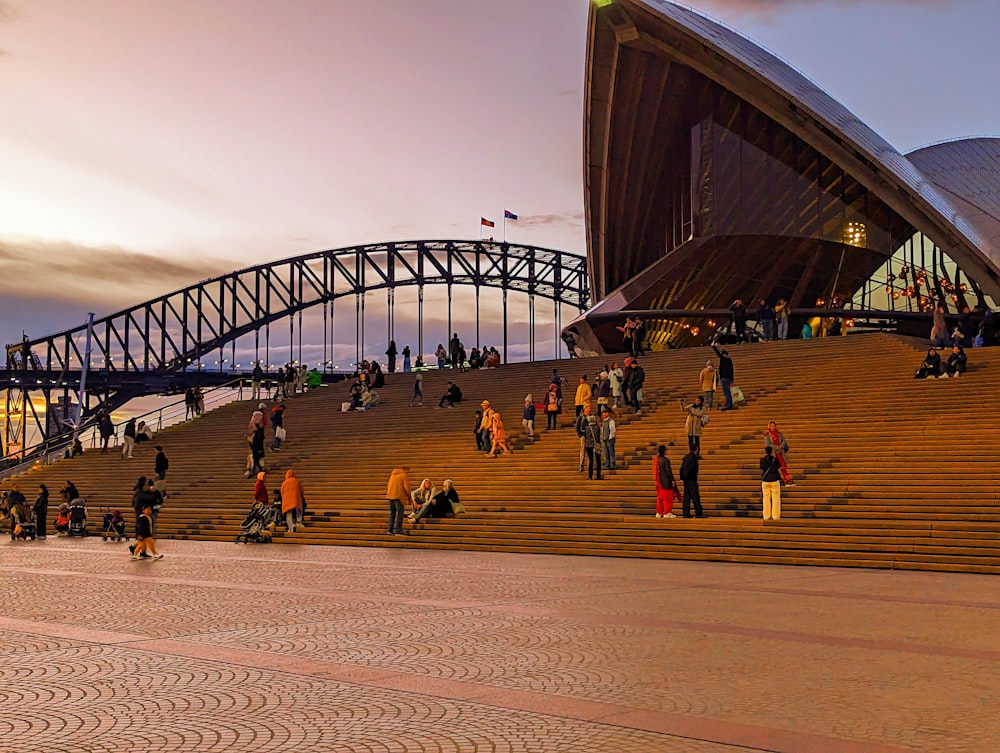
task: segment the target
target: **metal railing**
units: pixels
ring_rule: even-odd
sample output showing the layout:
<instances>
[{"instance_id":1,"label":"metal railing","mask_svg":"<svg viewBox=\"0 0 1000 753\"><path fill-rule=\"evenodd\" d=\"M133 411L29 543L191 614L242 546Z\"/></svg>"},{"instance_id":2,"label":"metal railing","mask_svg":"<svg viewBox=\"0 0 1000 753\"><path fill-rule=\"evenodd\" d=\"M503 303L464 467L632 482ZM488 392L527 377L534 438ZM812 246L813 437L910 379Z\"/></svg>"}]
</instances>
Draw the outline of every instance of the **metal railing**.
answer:
<instances>
[{"instance_id":1,"label":"metal railing","mask_svg":"<svg viewBox=\"0 0 1000 753\"><path fill-rule=\"evenodd\" d=\"M78 431L72 430L46 440L29 450L32 457L20 461L20 453L0 459L4 466L0 471L0 479L20 474L36 466L47 465L64 458L77 437L84 448L94 449L102 445L98 426L95 422ZM155 424L154 433L200 415L188 416L191 411L185 396L181 399L134 417L137 423L143 421L151 427ZM251 389L249 380L242 377L209 389L203 393L205 410L218 407L243 398L243 391ZM127 421L115 424L115 431L109 442L109 446L118 447L122 429Z\"/></svg>"}]
</instances>

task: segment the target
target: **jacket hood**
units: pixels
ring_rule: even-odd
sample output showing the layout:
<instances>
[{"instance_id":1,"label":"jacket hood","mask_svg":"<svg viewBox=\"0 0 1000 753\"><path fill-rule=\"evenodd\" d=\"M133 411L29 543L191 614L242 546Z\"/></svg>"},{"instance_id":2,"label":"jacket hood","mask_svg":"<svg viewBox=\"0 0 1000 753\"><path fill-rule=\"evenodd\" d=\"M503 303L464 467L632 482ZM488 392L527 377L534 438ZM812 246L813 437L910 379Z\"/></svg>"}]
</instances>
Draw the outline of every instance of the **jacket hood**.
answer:
<instances>
[{"instance_id":1,"label":"jacket hood","mask_svg":"<svg viewBox=\"0 0 1000 753\"><path fill-rule=\"evenodd\" d=\"M297 477L294 471L294 469L288 469L285 475L285 479L293 478Z\"/></svg>"}]
</instances>

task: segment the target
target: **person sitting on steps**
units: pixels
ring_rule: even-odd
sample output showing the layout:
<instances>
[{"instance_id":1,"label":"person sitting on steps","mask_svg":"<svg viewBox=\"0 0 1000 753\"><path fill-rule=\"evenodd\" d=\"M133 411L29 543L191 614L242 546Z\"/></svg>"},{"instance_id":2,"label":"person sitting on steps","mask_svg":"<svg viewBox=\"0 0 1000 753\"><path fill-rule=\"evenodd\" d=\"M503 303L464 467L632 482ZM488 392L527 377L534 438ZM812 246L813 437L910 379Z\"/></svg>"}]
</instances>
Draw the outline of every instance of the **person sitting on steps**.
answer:
<instances>
[{"instance_id":1,"label":"person sitting on steps","mask_svg":"<svg viewBox=\"0 0 1000 753\"><path fill-rule=\"evenodd\" d=\"M415 521L427 515L431 510L431 504L437 492L430 479L426 477L421 483L411 494L411 512L406 516L408 520Z\"/></svg>"},{"instance_id":2,"label":"person sitting on steps","mask_svg":"<svg viewBox=\"0 0 1000 753\"><path fill-rule=\"evenodd\" d=\"M967 354L958 344L952 347L952 352L948 359L946 366L947 374L952 377L959 377L967 368Z\"/></svg>"},{"instance_id":3,"label":"person sitting on steps","mask_svg":"<svg viewBox=\"0 0 1000 753\"><path fill-rule=\"evenodd\" d=\"M936 378L942 376L941 367L941 358L934 347L929 348L925 357L914 376L915 379Z\"/></svg>"},{"instance_id":4,"label":"person sitting on steps","mask_svg":"<svg viewBox=\"0 0 1000 753\"><path fill-rule=\"evenodd\" d=\"M463 396L461 390L458 385L450 381L448 381L446 392L442 396L437 407L438 408L443 408L446 402L449 408L454 408L456 403L461 402Z\"/></svg>"}]
</instances>

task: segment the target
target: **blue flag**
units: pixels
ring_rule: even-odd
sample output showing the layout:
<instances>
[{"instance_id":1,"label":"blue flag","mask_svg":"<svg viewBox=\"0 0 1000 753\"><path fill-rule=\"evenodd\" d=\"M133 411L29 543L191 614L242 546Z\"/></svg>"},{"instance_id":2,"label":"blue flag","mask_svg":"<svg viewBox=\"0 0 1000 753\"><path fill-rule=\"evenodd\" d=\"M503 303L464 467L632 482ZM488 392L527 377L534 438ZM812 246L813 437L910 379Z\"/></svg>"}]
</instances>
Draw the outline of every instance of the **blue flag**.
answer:
<instances>
[{"instance_id":1,"label":"blue flag","mask_svg":"<svg viewBox=\"0 0 1000 753\"><path fill-rule=\"evenodd\" d=\"M504 212L504 218L517 221L518 217L517 215L505 209Z\"/></svg>"}]
</instances>

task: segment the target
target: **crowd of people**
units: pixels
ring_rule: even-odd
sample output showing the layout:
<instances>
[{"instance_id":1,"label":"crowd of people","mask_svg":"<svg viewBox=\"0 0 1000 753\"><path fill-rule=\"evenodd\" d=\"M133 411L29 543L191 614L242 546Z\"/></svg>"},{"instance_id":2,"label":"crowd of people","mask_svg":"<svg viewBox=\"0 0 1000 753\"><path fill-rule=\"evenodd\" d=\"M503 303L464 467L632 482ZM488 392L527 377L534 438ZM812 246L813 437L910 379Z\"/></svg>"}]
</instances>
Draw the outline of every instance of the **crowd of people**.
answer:
<instances>
[{"instance_id":1,"label":"crowd of people","mask_svg":"<svg viewBox=\"0 0 1000 753\"><path fill-rule=\"evenodd\" d=\"M435 365L438 369L451 368L460 374L470 370L498 368L501 364L501 354L495 347L485 346L481 349L477 346L469 352L456 331L449 340L447 346L443 343L439 343L434 352ZM405 345L402 351L398 350L395 340L390 340L385 354L387 358L387 368L389 373L395 373L396 369L397 356L402 355L402 372L408 373L414 370L424 370L428 367L424 362L422 356L418 355L416 361L412 361L412 352L409 345Z\"/></svg>"},{"instance_id":2,"label":"crowd of people","mask_svg":"<svg viewBox=\"0 0 1000 753\"><path fill-rule=\"evenodd\" d=\"M558 430L563 409L564 390L573 388L574 426L579 442L578 469L594 481L603 480L608 471L616 471L617 416L625 412L642 415L645 372L639 362L643 349L643 321L631 316L619 329L628 357L604 365L596 375L580 374L571 388L555 367L540 402L529 393L524 398L521 426L525 440L534 442L543 430L536 423L539 410L546 415L545 431ZM680 401L688 447L675 477L665 443L658 446L653 462L657 518L675 518L674 504L681 501L683 517L705 517L698 482L702 457L702 438L711 420L716 390L722 390L721 412L737 409L741 392L735 384L735 365L726 348L711 344L719 363L709 360L697 375L698 394L690 401ZM280 373L272 407L261 401L251 415L246 434L248 449L244 477L254 479L254 501L267 503L265 451L280 452L286 436L285 401L317 384L318 371L289 363ZM914 375L917 379L959 377L968 367L967 345L996 344L996 333L989 311L976 323L967 306L952 329L947 326L943 306L935 311L929 349ZM410 489L409 468L394 469L385 498L390 501L389 534L403 533L402 522L464 513L452 480L444 479L440 489L428 478ZM133 549L134 558L157 558L155 538L156 518L166 495L167 459L158 445L153 475L137 480L133 496L137 542ZM781 489L795 486L787 461L789 444L773 420L762 435L763 453L759 461L762 519L769 521L781 519ZM476 449L491 458L514 452L502 416L488 399L475 412L473 428ZM458 373L499 364L499 354L494 348L475 349L469 358L457 333L446 343L440 343L435 353L438 368L450 367ZM17 523L38 521L38 538L45 538L49 493L43 484L33 506L16 487L0 499L0 517L11 517ZM377 361L363 361L350 388L351 410L369 410L379 403L377 388L385 385L385 375ZM304 527L305 495L293 469L289 469L274 496L290 533ZM773 308L761 299L755 312L764 340L787 339L789 311L787 302L781 298ZM126 461L134 458L135 445L156 436L146 424L131 417L124 425L121 455ZM747 308L739 298L730 306L737 342L747 341ZM56 525L57 532L65 532L70 508L80 495L67 481ZM436 407L453 409L464 401L461 387L454 381L448 381ZM187 417L197 417L205 410L202 389L192 386L185 395ZM96 421L104 455L116 430L109 414L101 412ZM423 372L415 372L410 406L423 406ZM252 376L254 398L265 397L263 368L257 363ZM394 341L389 343L387 371L395 373L397 352ZM403 347L403 371L411 371L409 347ZM268 444L266 433L269 425L272 433Z\"/></svg>"}]
</instances>

